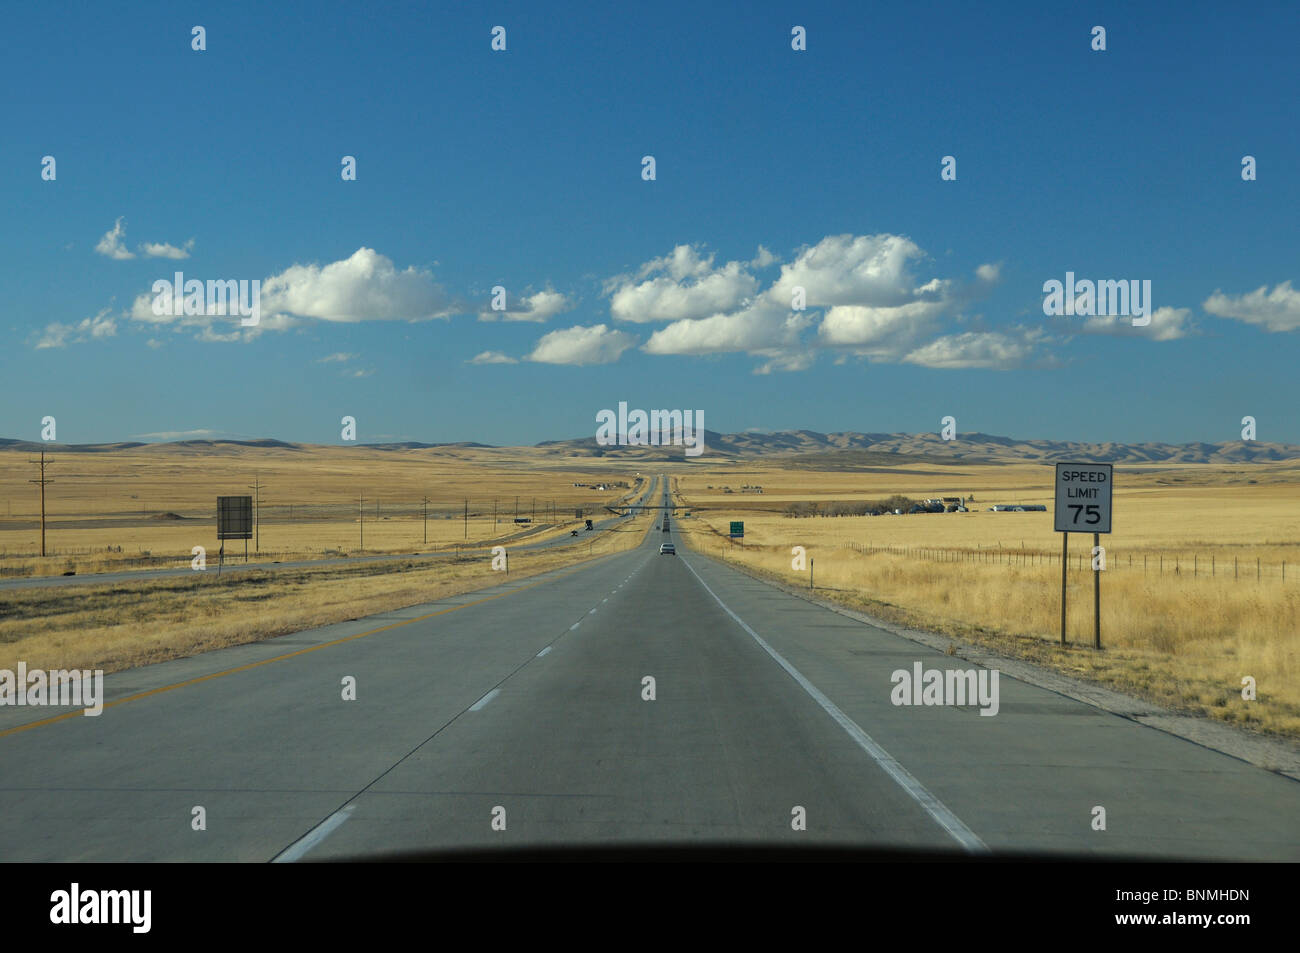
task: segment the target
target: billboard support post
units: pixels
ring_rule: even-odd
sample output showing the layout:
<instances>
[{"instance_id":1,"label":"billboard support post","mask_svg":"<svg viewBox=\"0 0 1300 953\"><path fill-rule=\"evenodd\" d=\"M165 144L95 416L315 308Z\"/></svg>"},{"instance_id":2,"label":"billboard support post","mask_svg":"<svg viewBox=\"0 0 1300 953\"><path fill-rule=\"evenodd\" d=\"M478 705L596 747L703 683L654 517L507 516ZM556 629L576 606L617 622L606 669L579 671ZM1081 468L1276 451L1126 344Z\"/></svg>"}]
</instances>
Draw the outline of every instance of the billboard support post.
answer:
<instances>
[{"instance_id":1,"label":"billboard support post","mask_svg":"<svg viewBox=\"0 0 1300 953\"><path fill-rule=\"evenodd\" d=\"M253 496L218 496L217 501L217 534L221 544L219 554L219 573L224 557L224 541L228 539L243 539L245 543L245 561L247 562L247 549L248 541L253 535Z\"/></svg>"}]
</instances>

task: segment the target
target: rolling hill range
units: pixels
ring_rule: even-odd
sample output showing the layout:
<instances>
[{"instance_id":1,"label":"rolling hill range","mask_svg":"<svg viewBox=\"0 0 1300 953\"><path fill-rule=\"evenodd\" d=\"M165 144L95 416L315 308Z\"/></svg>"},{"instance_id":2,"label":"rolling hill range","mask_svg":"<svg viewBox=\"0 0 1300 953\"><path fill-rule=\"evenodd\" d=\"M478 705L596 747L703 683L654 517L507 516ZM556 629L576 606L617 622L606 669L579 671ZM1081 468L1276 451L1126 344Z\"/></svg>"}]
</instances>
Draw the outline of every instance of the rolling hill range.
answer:
<instances>
[{"instance_id":1,"label":"rolling hill range","mask_svg":"<svg viewBox=\"0 0 1300 953\"><path fill-rule=\"evenodd\" d=\"M720 457L737 459L777 456L787 457L793 465L880 466L904 462L973 463L1049 462L1074 459L1132 465L1153 464L1230 464L1273 463L1300 459L1300 446L1259 441L1227 441L1219 443L1098 443L1016 438L972 432L946 442L937 434L835 432L826 434L808 430L724 434L706 430L704 455L685 458L688 462L705 462ZM0 450L96 453L239 453L250 449L307 450L320 446L269 439L231 440L193 440L153 443L52 444L0 438ZM683 460L683 449L678 446L598 446L594 437L540 442L532 448L508 448L516 450L532 450L545 457L612 457L633 460ZM359 449L406 453L492 450L501 448L474 442L428 443L409 441L397 443L356 444Z\"/></svg>"}]
</instances>

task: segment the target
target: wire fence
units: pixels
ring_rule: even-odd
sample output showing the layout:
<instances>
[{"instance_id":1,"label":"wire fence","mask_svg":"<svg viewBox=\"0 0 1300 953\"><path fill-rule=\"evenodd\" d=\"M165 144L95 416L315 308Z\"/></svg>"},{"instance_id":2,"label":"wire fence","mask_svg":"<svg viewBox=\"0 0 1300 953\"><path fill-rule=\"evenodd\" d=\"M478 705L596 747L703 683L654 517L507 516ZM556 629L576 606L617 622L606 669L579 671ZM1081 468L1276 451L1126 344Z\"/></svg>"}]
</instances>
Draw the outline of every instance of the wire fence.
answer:
<instances>
[{"instance_id":1,"label":"wire fence","mask_svg":"<svg viewBox=\"0 0 1300 953\"><path fill-rule=\"evenodd\" d=\"M1260 556L1187 553L1117 552L1103 546L1105 572L1120 570L1207 580L1223 578L1235 581L1296 581L1297 568L1286 560L1266 564ZM1061 566L1063 554L1030 549L914 547L848 542L839 545L864 555L887 554L928 561L1010 566ZM1092 546L1086 545L1083 553L1068 554L1068 570L1093 571Z\"/></svg>"},{"instance_id":2,"label":"wire fence","mask_svg":"<svg viewBox=\"0 0 1300 953\"><path fill-rule=\"evenodd\" d=\"M399 555L409 552L451 552L528 539L559 527L583 528L584 519L603 520L628 507L626 502L640 488L613 487L623 493L616 498L606 496L564 501L521 496L488 500L390 500L365 498L344 502L262 503L255 507L256 525L264 542L268 531L290 527L344 523L363 524L365 536L347 542L326 540L289 549L248 542L248 555L260 562L349 555ZM91 560L112 569L170 568L188 565L194 557L189 550L158 553L159 545L58 545L63 530L111 534L115 530L139 530L146 527L169 528L190 527L201 534L208 560L216 558L220 545L216 538L216 517L211 509L147 507L132 513L60 512L49 520L45 560L50 564L58 560ZM37 534L33 538L0 543L0 578L33 575L32 565L11 565L41 560ZM372 540L371 525L382 522L408 524L411 550L394 544L390 532ZM0 519L0 530L39 533L39 519L25 513L10 519ZM425 522L452 521L465 523L464 539L448 540L446 531L436 536ZM238 561L244 558L243 540L226 540L225 560ZM458 526L450 535L462 535Z\"/></svg>"}]
</instances>

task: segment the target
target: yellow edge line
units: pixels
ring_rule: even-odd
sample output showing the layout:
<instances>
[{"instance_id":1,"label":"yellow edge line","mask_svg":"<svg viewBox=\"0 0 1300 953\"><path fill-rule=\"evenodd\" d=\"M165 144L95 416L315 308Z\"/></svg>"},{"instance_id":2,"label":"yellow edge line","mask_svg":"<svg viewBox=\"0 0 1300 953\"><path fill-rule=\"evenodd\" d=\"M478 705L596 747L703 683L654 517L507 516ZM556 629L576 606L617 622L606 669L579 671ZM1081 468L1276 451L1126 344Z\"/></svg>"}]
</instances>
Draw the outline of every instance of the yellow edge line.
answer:
<instances>
[{"instance_id":1,"label":"yellow edge line","mask_svg":"<svg viewBox=\"0 0 1300 953\"><path fill-rule=\"evenodd\" d=\"M403 626L482 604L556 580L543 580L467 603L398 622L281 655L131 695L103 705L104 709L226 676L338 645ZM55 723L70 718L84 715L84 710L76 710L0 731L0 738L38 727ZM559 575L556 579L571 575L587 567L580 566Z\"/></svg>"}]
</instances>

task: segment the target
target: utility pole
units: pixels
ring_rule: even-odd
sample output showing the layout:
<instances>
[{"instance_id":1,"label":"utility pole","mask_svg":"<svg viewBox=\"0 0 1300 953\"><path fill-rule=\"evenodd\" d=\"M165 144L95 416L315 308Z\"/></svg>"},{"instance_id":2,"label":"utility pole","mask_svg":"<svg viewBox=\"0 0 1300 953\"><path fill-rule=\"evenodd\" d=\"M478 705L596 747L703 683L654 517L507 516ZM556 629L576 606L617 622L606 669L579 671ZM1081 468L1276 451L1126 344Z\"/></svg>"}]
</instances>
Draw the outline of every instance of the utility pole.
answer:
<instances>
[{"instance_id":1,"label":"utility pole","mask_svg":"<svg viewBox=\"0 0 1300 953\"><path fill-rule=\"evenodd\" d=\"M493 512L494 522L494 537L497 532L497 501L498 500L494 499L494 508Z\"/></svg>"},{"instance_id":2,"label":"utility pole","mask_svg":"<svg viewBox=\"0 0 1300 953\"><path fill-rule=\"evenodd\" d=\"M535 522L536 510L536 501L534 497L532 501L531 514L531 520L529 521Z\"/></svg>"},{"instance_id":3,"label":"utility pole","mask_svg":"<svg viewBox=\"0 0 1300 953\"><path fill-rule=\"evenodd\" d=\"M516 496L515 505L515 513L514 515L517 522L518 519L518 510L519 498L520 497Z\"/></svg>"},{"instance_id":4,"label":"utility pole","mask_svg":"<svg viewBox=\"0 0 1300 953\"><path fill-rule=\"evenodd\" d=\"M464 538L468 539L468 502L465 498L464 505Z\"/></svg>"},{"instance_id":5,"label":"utility pole","mask_svg":"<svg viewBox=\"0 0 1300 953\"><path fill-rule=\"evenodd\" d=\"M427 545L427 506L429 499L426 494L422 499L423 511L423 517L424 529L423 542Z\"/></svg>"},{"instance_id":6,"label":"utility pole","mask_svg":"<svg viewBox=\"0 0 1300 953\"><path fill-rule=\"evenodd\" d=\"M42 450L39 462L40 472L40 479L27 481L40 485L41 497L41 557L46 557L46 519L45 496L45 486L55 481L45 477L46 463L44 450ZM38 461L28 461L34 463Z\"/></svg>"},{"instance_id":7,"label":"utility pole","mask_svg":"<svg viewBox=\"0 0 1300 953\"><path fill-rule=\"evenodd\" d=\"M364 553L364 494L363 491L360 495L359 506L360 528L360 551Z\"/></svg>"},{"instance_id":8,"label":"utility pole","mask_svg":"<svg viewBox=\"0 0 1300 953\"><path fill-rule=\"evenodd\" d=\"M260 475L255 470L255 484L247 486L255 491L254 521L255 537L255 545L254 550L256 554L260 551L260 489L264 488L264 485L260 484Z\"/></svg>"}]
</instances>

